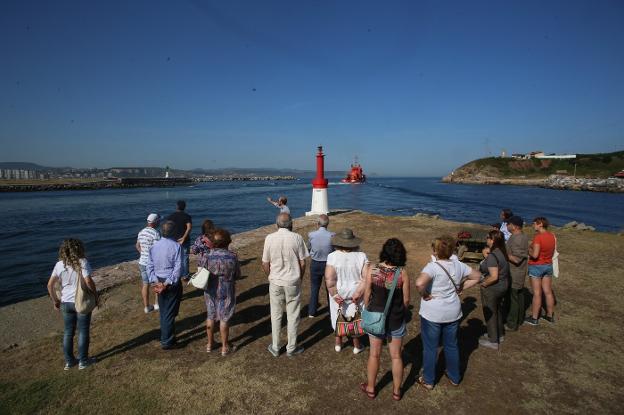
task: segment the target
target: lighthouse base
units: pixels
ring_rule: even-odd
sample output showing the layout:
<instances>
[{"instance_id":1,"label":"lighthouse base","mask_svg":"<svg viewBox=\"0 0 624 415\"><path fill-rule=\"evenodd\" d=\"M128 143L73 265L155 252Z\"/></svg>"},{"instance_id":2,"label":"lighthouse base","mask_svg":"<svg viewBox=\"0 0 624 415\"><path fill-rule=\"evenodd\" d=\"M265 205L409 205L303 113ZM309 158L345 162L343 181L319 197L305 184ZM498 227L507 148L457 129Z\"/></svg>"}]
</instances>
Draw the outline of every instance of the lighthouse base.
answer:
<instances>
[{"instance_id":1,"label":"lighthouse base","mask_svg":"<svg viewBox=\"0 0 624 415\"><path fill-rule=\"evenodd\" d=\"M327 188L314 188L312 194L312 198L311 211L305 213L306 216L310 216L324 214L329 213L328 204Z\"/></svg>"}]
</instances>

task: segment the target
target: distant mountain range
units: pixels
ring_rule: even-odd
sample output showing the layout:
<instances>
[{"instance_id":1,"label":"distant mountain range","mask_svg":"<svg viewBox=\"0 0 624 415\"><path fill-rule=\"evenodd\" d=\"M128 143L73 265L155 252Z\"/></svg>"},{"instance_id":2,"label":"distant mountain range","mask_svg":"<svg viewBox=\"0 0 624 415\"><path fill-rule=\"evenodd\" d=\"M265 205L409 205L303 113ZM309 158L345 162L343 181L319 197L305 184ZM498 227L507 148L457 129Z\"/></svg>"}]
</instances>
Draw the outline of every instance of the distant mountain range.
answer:
<instances>
[{"instance_id":1,"label":"distant mountain range","mask_svg":"<svg viewBox=\"0 0 624 415\"><path fill-rule=\"evenodd\" d=\"M198 168L189 170L177 169L170 169L173 174L212 176L232 175L245 176L283 176L306 177L311 177L315 175L315 171L310 170L288 169L260 168L245 168L227 167L229 168L209 169ZM42 171L58 171L56 172L71 170L92 170L88 168L56 167L50 167L28 162L0 162L0 169L12 169ZM325 175L329 177L343 176L346 171L326 171ZM137 167L141 169L158 170L164 172L165 169L161 167ZM118 169L123 167L113 167L109 168L101 168L96 170L103 170ZM134 167L127 165L124 169Z\"/></svg>"}]
</instances>

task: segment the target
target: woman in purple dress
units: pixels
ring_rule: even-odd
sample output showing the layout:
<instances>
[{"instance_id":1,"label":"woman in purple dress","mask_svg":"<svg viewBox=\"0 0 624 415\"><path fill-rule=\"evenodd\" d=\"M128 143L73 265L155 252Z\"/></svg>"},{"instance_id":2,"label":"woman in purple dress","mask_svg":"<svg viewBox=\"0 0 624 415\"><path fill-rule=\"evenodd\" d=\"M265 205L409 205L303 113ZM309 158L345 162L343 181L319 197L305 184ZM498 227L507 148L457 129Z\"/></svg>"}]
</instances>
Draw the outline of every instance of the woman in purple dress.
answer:
<instances>
[{"instance_id":1,"label":"woman in purple dress","mask_svg":"<svg viewBox=\"0 0 624 415\"><path fill-rule=\"evenodd\" d=\"M235 280L240 277L240 265L236 254L228 249L231 239L229 231L221 229L215 229L212 235L213 248L205 254L205 267L210 273L209 281L204 294L207 310L207 335L208 339L206 351L211 353L214 343L215 322L220 321L221 354L225 356L235 351L236 347L228 342L229 330L229 321L234 312L236 302L235 289Z\"/></svg>"},{"instance_id":2,"label":"woman in purple dress","mask_svg":"<svg viewBox=\"0 0 624 415\"><path fill-rule=\"evenodd\" d=\"M198 267L205 267L207 253L214 247L212 240L211 242L212 235L215 229L214 225L212 221L206 218L202 224L202 234L198 236L191 247L191 252L194 254L199 256L197 262Z\"/></svg>"}]
</instances>

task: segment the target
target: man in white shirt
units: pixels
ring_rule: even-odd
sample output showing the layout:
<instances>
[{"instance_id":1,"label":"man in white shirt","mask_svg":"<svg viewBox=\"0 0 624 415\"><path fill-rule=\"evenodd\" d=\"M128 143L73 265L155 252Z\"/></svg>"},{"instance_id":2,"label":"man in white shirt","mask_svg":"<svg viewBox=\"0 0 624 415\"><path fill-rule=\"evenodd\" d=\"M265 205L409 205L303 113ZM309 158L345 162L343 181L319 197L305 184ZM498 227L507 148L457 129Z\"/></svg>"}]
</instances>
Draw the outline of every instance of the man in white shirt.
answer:
<instances>
[{"instance_id":1,"label":"man in white shirt","mask_svg":"<svg viewBox=\"0 0 624 415\"><path fill-rule=\"evenodd\" d=\"M280 213L277 217L276 223L278 228L276 232L268 235L265 240L262 259L262 267L269 280L269 287L272 333L272 343L268 347L268 351L275 357L279 357L280 343L280 332L284 303L286 307L287 319L288 343L286 348L289 358L303 352L303 347L297 347L297 333L300 316L300 305L301 283L306 268L305 259L310 255L302 237L296 233L292 232L292 219L288 213Z\"/></svg>"},{"instance_id":2,"label":"man in white shirt","mask_svg":"<svg viewBox=\"0 0 624 415\"><path fill-rule=\"evenodd\" d=\"M154 213L150 213L147 218L147 226L139 232L135 246L140 255L139 262L139 268L142 281L141 293L144 306L144 312L148 313L154 310L159 310L158 301L158 295L155 295L155 300L153 306L149 304L149 280L147 272L147 267L149 256L149 251L154 244L154 242L160 239L161 235L157 229L159 225L160 217Z\"/></svg>"}]
</instances>

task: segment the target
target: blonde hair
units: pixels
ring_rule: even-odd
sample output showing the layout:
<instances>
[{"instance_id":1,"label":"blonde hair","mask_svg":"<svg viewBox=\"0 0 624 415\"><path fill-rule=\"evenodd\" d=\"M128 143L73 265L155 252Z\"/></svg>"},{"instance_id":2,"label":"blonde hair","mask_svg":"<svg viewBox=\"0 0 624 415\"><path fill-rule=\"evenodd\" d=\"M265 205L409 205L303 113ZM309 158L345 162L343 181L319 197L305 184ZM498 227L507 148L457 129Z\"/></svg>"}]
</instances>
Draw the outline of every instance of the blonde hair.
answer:
<instances>
[{"instance_id":1,"label":"blonde hair","mask_svg":"<svg viewBox=\"0 0 624 415\"><path fill-rule=\"evenodd\" d=\"M432 247L434 252L438 259L449 259L452 255L454 251L456 245L456 241L452 236L448 235L444 235L436 238L432 243Z\"/></svg>"},{"instance_id":2,"label":"blonde hair","mask_svg":"<svg viewBox=\"0 0 624 415\"><path fill-rule=\"evenodd\" d=\"M59 250L59 260L62 261L65 267L70 267L77 272L80 277L82 277L82 267L80 260L85 258L85 250L83 242L77 239L68 238L64 240L61 244Z\"/></svg>"}]
</instances>

